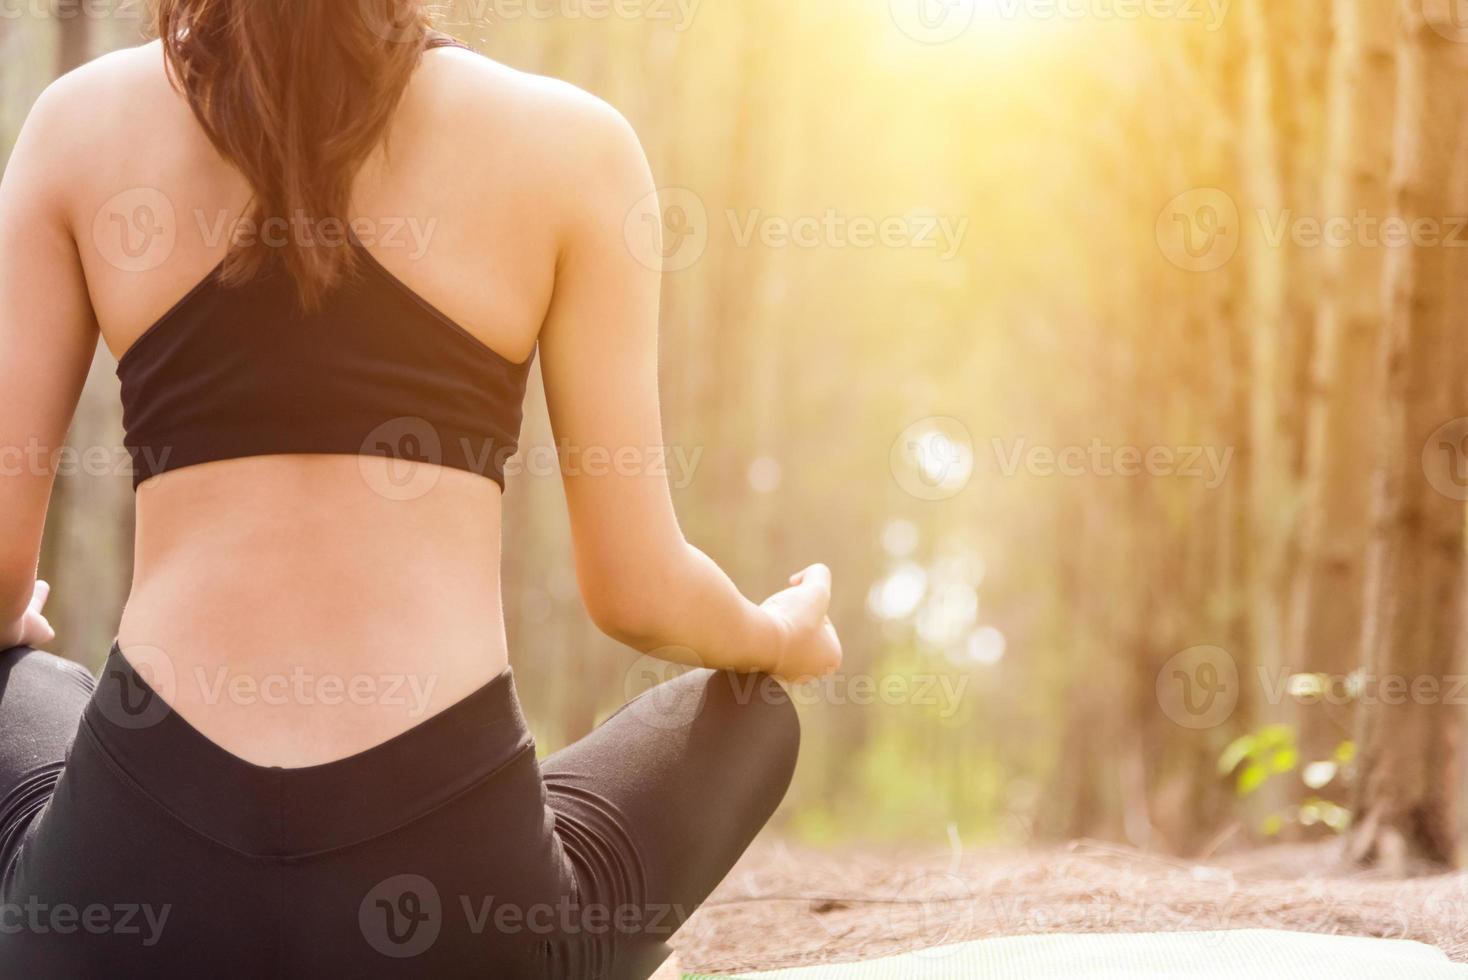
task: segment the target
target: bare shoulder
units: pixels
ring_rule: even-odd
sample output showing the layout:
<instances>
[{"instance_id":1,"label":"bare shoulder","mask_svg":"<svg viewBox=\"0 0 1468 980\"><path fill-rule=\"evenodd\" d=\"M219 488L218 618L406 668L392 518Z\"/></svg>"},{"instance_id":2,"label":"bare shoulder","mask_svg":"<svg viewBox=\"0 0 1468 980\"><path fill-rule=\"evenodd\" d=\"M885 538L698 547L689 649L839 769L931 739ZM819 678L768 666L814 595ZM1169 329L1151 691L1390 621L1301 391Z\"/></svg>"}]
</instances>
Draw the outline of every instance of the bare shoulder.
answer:
<instances>
[{"instance_id":1,"label":"bare shoulder","mask_svg":"<svg viewBox=\"0 0 1468 980\"><path fill-rule=\"evenodd\" d=\"M645 153L631 124L609 103L569 83L517 70L477 53L455 48L441 48L428 53L420 77L445 120L454 119L455 152L467 161L513 162L512 170L499 169L501 178L511 174L539 192L579 210L606 203L625 209L653 188Z\"/></svg>"},{"instance_id":2,"label":"bare shoulder","mask_svg":"<svg viewBox=\"0 0 1468 980\"><path fill-rule=\"evenodd\" d=\"M56 79L44 90L31 109L7 169L32 175L32 189L59 204L82 187L107 180L113 167L131 150L150 144L151 133L182 101L170 89L160 47L156 42L103 55Z\"/></svg>"},{"instance_id":3,"label":"bare shoulder","mask_svg":"<svg viewBox=\"0 0 1468 980\"><path fill-rule=\"evenodd\" d=\"M47 128L47 135L63 138L54 148L59 155L63 149L75 149L80 145L95 146L98 139L136 123L147 114L139 112L141 107L154 105L171 90L164 64L161 46L157 41L139 46L121 49L102 56L79 67L50 83L38 99L27 124Z\"/></svg>"}]
</instances>

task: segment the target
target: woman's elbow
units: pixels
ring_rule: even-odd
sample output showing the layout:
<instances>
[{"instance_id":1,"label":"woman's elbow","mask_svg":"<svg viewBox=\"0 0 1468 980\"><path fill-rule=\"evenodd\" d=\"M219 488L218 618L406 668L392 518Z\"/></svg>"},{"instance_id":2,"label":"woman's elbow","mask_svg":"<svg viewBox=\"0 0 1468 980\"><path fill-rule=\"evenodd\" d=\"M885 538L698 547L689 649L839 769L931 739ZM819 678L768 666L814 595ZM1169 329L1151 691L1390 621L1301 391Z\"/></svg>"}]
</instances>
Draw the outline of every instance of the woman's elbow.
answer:
<instances>
[{"instance_id":1,"label":"woman's elbow","mask_svg":"<svg viewBox=\"0 0 1468 980\"><path fill-rule=\"evenodd\" d=\"M585 604L592 621L601 632L619 642L644 653L663 644L668 606L666 591L645 579L632 579L620 575L615 581L589 580L583 575L582 591Z\"/></svg>"},{"instance_id":2,"label":"woman's elbow","mask_svg":"<svg viewBox=\"0 0 1468 980\"><path fill-rule=\"evenodd\" d=\"M19 621L27 611L35 590L34 568L22 575L0 574L0 628Z\"/></svg>"}]
</instances>

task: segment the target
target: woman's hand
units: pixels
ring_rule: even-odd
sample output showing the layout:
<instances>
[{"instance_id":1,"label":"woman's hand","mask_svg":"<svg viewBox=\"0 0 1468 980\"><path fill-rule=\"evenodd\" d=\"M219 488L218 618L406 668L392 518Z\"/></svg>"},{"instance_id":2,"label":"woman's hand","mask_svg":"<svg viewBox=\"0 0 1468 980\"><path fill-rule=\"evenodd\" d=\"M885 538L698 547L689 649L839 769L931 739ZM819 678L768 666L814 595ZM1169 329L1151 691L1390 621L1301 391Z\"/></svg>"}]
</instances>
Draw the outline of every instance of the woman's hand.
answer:
<instances>
[{"instance_id":1,"label":"woman's hand","mask_svg":"<svg viewBox=\"0 0 1468 980\"><path fill-rule=\"evenodd\" d=\"M839 638L828 616L831 594L831 571L824 565L816 564L791 577L791 587L770 597L760 606L777 624L781 641L778 659L773 673L780 678L794 682L826 676L840 667L843 655Z\"/></svg>"},{"instance_id":2,"label":"woman's hand","mask_svg":"<svg viewBox=\"0 0 1468 980\"><path fill-rule=\"evenodd\" d=\"M20 622L0 631L0 650L21 646L40 647L55 641L56 635L43 613L44 608L51 590L49 584L43 581L37 581L29 604Z\"/></svg>"}]
</instances>

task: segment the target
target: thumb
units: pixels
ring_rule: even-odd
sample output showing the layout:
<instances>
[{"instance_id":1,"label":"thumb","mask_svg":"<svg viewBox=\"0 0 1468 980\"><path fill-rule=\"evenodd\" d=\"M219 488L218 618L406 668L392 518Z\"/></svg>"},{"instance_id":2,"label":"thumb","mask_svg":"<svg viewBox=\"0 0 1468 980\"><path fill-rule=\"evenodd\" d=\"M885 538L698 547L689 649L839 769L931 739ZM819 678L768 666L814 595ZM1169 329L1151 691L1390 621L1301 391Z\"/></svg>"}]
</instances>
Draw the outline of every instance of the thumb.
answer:
<instances>
[{"instance_id":1,"label":"thumb","mask_svg":"<svg viewBox=\"0 0 1468 980\"><path fill-rule=\"evenodd\" d=\"M813 589L824 598L829 599L832 587L832 574L828 566L818 563L808 567L798 575L799 580L795 584Z\"/></svg>"},{"instance_id":2,"label":"thumb","mask_svg":"<svg viewBox=\"0 0 1468 980\"><path fill-rule=\"evenodd\" d=\"M47 581L37 581L28 607L29 611L39 616L43 611L51 592L51 587Z\"/></svg>"}]
</instances>

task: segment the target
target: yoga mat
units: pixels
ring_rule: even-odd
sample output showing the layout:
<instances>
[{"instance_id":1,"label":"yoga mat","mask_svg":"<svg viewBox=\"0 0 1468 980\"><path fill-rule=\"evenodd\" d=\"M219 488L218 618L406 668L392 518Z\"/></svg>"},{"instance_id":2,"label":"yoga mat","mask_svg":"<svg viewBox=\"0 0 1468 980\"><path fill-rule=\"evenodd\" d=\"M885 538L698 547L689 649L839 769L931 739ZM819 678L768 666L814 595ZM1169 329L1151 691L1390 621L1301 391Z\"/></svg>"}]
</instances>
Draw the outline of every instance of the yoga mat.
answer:
<instances>
[{"instance_id":1,"label":"yoga mat","mask_svg":"<svg viewBox=\"0 0 1468 980\"><path fill-rule=\"evenodd\" d=\"M1259 930L1211 932L1132 934L1062 934L999 938L962 943L853 963L721 975L684 973L684 980L984 980L988 978L1007 980L1170 980L1259 978L1267 980L1468 980L1468 965L1452 963L1440 949L1411 941Z\"/></svg>"}]
</instances>

